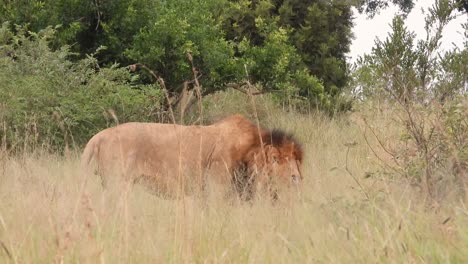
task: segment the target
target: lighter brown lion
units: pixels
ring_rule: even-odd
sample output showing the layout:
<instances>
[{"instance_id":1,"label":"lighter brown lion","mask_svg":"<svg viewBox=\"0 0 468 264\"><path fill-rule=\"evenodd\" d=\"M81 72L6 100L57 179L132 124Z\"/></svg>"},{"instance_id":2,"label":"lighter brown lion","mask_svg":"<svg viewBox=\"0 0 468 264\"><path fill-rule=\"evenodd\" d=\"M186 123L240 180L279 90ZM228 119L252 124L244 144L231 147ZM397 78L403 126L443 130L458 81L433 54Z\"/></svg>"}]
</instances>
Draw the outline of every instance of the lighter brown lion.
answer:
<instances>
[{"instance_id":1,"label":"lighter brown lion","mask_svg":"<svg viewBox=\"0 0 468 264\"><path fill-rule=\"evenodd\" d=\"M270 190L273 183L285 186L299 186L302 180L300 168L303 156L301 147L292 137L278 130L266 130L258 127L241 115L234 115L208 126L186 126L171 124L149 123L128 123L104 130L93 136L86 146L82 155L82 167L89 174L95 168L105 187L109 180L118 178L133 182L142 182L156 192L163 195L174 196L182 186L185 194L190 190L203 190L208 181L234 190L248 199L258 189ZM91 163L94 159L96 166Z\"/></svg>"}]
</instances>

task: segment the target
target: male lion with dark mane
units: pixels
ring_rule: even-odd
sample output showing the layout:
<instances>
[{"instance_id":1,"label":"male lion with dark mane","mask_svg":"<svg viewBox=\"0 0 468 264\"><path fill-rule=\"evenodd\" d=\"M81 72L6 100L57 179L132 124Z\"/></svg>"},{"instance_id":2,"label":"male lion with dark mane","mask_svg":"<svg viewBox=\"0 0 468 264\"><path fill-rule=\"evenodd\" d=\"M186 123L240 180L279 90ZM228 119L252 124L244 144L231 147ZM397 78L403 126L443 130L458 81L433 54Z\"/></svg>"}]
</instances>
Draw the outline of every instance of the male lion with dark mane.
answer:
<instances>
[{"instance_id":1,"label":"male lion with dark mane","mask_svg":"<svg viewBox=\"0 0 468 264\"><path fill-rule=\"evenodd\" d=\"M302 162L303 154L300 144L291 136L279 130L268 130L260 128L241 115L233 115L207 126L187 126L172 124L150 123L127 123L106 129L93 136L86 146L82 155L82 167L89 173L93 171L92 160L96 162L96 171L101 177L103 187L112 175L131 182L142 181L153 190L160 194L173 196L184 186L183 192L186 193L190 190L203 190L207 182L213 182L236 191L244 198L250 199L253 193L262 190L271 190L273 185L290 186L299 186L302 180L300 168Z\"/></svg>"}]
</instances>

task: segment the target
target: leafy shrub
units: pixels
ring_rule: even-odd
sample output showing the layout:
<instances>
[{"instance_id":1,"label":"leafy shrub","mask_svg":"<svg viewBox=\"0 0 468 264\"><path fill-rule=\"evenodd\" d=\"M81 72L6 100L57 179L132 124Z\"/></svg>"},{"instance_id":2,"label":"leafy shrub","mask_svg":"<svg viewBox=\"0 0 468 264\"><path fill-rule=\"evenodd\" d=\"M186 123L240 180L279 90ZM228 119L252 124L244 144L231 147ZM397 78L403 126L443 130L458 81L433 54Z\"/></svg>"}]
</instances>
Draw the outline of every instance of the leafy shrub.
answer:
<instances>
[{"instance_id":1,"label":"leafy shrub","mask_svg":"<svg viewBox=\"0 0 468 264\"><path fill-rule=\"evenodd\" d=\"M352 14L351 6L357 4L338 1L292 1L212 0L197 1L192 0L153 1L149 0L107 1L63 0L29 1L12 0L0 5L0 23L9 21L13 24L26 25L34 32L51 25L60 25L51 44L56 49L68 43L70 50L78 54L72 59L84 58L101 46L108 47L96 55L100 65L110 65L115 62L125 65L140 63L145 65L163 78L170 94L175 99L180 98L185 82L193 79L192 66L196 67L203 86L203 95L226 89L226 84L241 83L248 79L253 84L265 91L274 91L276 100L282 103L293 104L293 108L320 108L332 113L337 110L349 110L348 104L334 105L348 80L346 57L351 41ZM150 83L150 76L143 74L140 83ZM187 59L188 53L193 57L193 63Z\"/></svg>"},{"instance_id":2,"label":"leafy shrub","mask_svg":"<svg viewBox=\"0 0 468 264\"><path fill-rule=\"evenodd\" d=\"M50 27L37 33L28 31L25 27L18 26L14 35L5 22L0 29L0 84L0 121L3 127L0 133L4 143L13 149L24 148L28 146L45 146L57 149L75 144L81 145L89 139L94 133L119 121L124 122L134 120L156 120L161 97L160 89L153 85L134 85L139 76L129 74L128 70L114 65L108 68L100 68L92 55L73 64L69 59L73 55L66 46L52 51L48 46L56 31Z\"/></svg>"},{"instance_id":3,"label":"leafy shrub","mask_svg":"<svg viewBox=\"0 0 468 264\"><path fill-rule=\"evenodd\" d=\"M355 73L355 86L357 94L364 99L376 100L392 106L402 130L398 144L388 144L379 139L379 133L374 133L385 153L390 154L393 162L389 167L421 186L427 196L433 198L441 198L454 190L464 196L468 180L466 172L468 168L468 157L466 151L468 142L467 105L468 99L466 94L467 74L461 62L466 56L468 48L468 41L464 43L464 48L457 48L442 55L439 54L439 45L444 27L454 18L452 14L457 7L452 1L439 0L428 10L426 18L426 38L415 43L415 34L408 31L402 17L396 16L392 23L392 31L384 41L377 40L371 53L358 62L358 67Z\"/></svg>"}]
</instances>

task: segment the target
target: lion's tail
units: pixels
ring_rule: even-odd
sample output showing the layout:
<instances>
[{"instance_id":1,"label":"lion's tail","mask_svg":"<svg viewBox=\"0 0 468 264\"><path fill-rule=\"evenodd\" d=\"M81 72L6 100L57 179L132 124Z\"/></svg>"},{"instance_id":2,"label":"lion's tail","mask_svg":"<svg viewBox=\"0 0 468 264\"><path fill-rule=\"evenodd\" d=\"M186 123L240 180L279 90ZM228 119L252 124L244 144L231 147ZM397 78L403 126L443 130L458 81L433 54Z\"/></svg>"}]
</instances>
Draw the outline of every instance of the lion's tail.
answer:
<instances>
[{"instance_id":1,"label":"lion's tail","mask_svg":"<svg viewBox=\"0 0 468 264\"><path fill-rule=\"evenodd\" d=\"M93 158L97 157L97 152L98 146L96 143L95 135L87 144L81 156L80 167L82 179L81 186L79 190L79 195L80 199L77 199L74 208L72 212L72 216L73 222L77 214L80 202L82 197L83 197L86 186L89 176L89 175L93 173L92 162Z\"/></svg>"},{"instance_id":2,"label":"lion's tail","mask_svg":"<svg viewBox=\"0 0 468 264\"><path fill-rule=\"evenodd\" d=\"M98 152L98 146L96 143L96 139L94 136L87 144L81 156L81 170L83 174L84 172L86 179L89 175L89 174L93 173L92 163L93 157L95 160Z\"/></svg>"}]
</instances>

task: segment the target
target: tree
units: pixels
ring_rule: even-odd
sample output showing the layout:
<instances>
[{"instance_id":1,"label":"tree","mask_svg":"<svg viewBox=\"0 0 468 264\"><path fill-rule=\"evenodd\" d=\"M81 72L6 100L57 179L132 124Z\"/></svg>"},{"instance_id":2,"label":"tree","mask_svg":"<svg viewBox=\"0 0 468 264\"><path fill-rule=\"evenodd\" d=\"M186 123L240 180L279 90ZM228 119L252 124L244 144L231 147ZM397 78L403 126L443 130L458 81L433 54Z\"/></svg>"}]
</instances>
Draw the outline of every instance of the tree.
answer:
<instances>
[{"instance_id":1,"label":"tree","mask_svg":"<svg viewBox=\"0 0 468 264\"><path fill-rule=\"evenodd\" d=\"M384 41L377 39L370 55L366 55L358 60L359 68L358 73L371 73L362 77L367 79L361 86L362 91L367 95L372 94L380 94L381 90L386 91L399 100L406 100L412 98L416 87L417 77L416 66L418 55L414 50L415 34L408 31L401 16L396 16L393 20L391 26L391 31L388 36Z\"/></svg>"},{"instance_id":2,"label":"tree","mask_svg":"<svg viewBox=\"0 0 468 264\"><path fill-rule=\"evenodd\" d=\"M415 0L357 0L356 6L359 12L363 12L367 14L371 17L375 15L381 10L386 8L391 4L397 5L402 12L403 14L407 14L413 9Z\"/></svg>"},{"instance_id":3,"label":"tree","mask_svg":"<svg viewBox=\"0 0 468 264\"><path fill-rule=\"evenodd\" d=\"M417 0L356 0L355 5L359 11L359 12L368 14L371 18L376 14L382 9L387 8L391 4L397 5L400 9L404 15L408 14L413 8ZM455 0L456 5L459 11L468 13L468 0Z\"/></svg>"},{"instance_id":4,"label":"tree","mask_svg":"<svg viewBox=\"0 0 468 264\"><path fill-rule=\"evenodd\" d=\"M171 92L178 93L183 89L183 82L193 80L192 64L187 55L193 58L193 63L200 72L200 79L205 85L207 93L220 89L222 85L234 79L237 74L242 71L235 63L233 55L233 45L226 40L220 26L220 14L223 8L224 1L209 1L176 0L168 2L158 2L154 10L158 10L143 28L135 35L133 45L128 47L124 54L133 61L143 63L153 70L164 79L168 88Z\"/></svg>"},{"instance_id":5,"label":"tree","mask_svg":"<svg viewBox=\"0 0 468 264\"><path fill-rule=\"evenodd\" d=\"M286 33L287 41L296 51L309 74L321 80L326 94L332 97L338 95L346 84L348 79L346 61L346 54L349 50L352 35L351 31L352 19L351 6L341 1L321 1L313 0L301 1L297 0L275 1L271 0L259 1L234 0L230 2L229 12L224 22L224 27L228 39L234 42L238 42L246 39L252 46L261 47L266 45L268 33L274 28L283 28ZM302 89L299 94L307 97L308 89Z\"/></svg>"},{"instance_id":6,"label":"tree","mask_svg":"<svg viewBox=\"0 0 468 264\"><path fill-rule=\"evenodd\" d=\"M416 42L414 33L407 30L402 16L397 16L392 20L391 31L384 41L377 39L371 53L358 60L357 76L361 81L361 88L368 94L372 94L372 90L379 92L379 88L386 90L399 99L412 100L422 95L422 102L430 97L437 97L443 94L450 97L463 89L463 74L465 70L459 61L463 60L466 52L466 48L461 50L457 48L444 54L439 54L440 43L444 27L454 18L454 11L457 7L456 2L448 0L437 0L433 6L427 10L425 21L426 38ZM440 76L452 77L452 84L457 83L457 85L441 93L441 82L447 79Z\"/></svg>"},{"instance_id":7,"label":"tree","mask_svg":"<svg viewBox=\"0 0 468 264\"><path fill-rule=\"evenodd\" d=\"M436 197L447 181L454 181L462 196L466 195L464 187L468 181L465 171L468 167L466 147L468 142L468 125L466 121L467 105L466 89L467 85L467 76L466 63L468 46L466 40L464 47L441 53L439 49L443 29L454 17L453 13L457 7L452 0L437 0L433 6L428 8L425 20L426 38L416 42L414 33L408 31L402 16L396 16L392 22L392 29L387 38L383 41L377 39L371 53L360 59L355 74L356 91L360 91L363 97L390 103L393 112L397 114L401 127L400 143L390 147L384 142L380 144L385 152L393 157L394 164L390 167L410 179L421 184L425 193L432 198ZM468 28L468 23L464 23L464 29ZM376 136L374 128L370 128Z\"/></svg>"},{"instance_id":8,"label":"tree","mask_svg":"<svg viewBox=\"0 0 468 264\"><path fill-rule=\"evenodd\" d=\"M117 1L102 1L46 0L36 1L14 0L10 1L3 1L0 7L0 23L8 21L12 25L21 25L28 24L28 28L33 31L38 31L49 26L61 25L56 34L53 45L57 48L67 44L71 46L72 51L78 52L82 58L87 54L93 53L99 46L106 46L107 50L98 55L101 63L108 64L115 62L127 62L127 58L122 55L125 49L131 45L135 33L148 22L154 10L154 1L143 0Z\"/></svg>"},{"instance_id":9,"label":"tree","mask_svg":"<svg viewBox=\"0 0 468 264\"><path fill-rule=\"evenodd\" d=\"M4 2L0 9L0 21L9 21L13 24L28 24L31 30L36 31L49 25L61 25L52 43L55 49L67 44L71 46L71 50L80 54L76 59L84 58L100 47L106 46L97 56L100 65L111 65L115 62L126 65L137 63L144 63L166 81L168 90L176 96L184 90L183 82L190 82L194 77L192 66L196 67L197 75L204 87L203 92L209 93L225 88L227 83L241 83L247 79L264 91L276 93L278 100L288 100L292 97L300 100L307 99L314 105L332 108L334 98L340 94L348 79L346 56L350 45L352 20L351 5L342 1L300 0L210 0L198 1L190 0L156 1L146 0L116 1L52 0L34 1L13 0ZM142 82L147 82L149 78L143 78ZM189 53L193 60L188 60Z\"/></svg>"}]
</instances>

